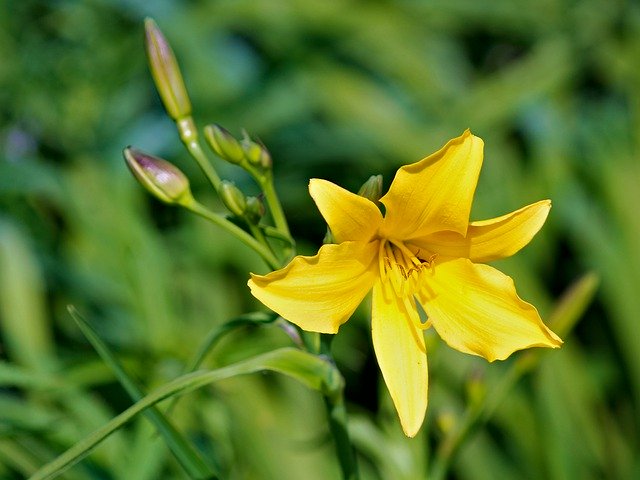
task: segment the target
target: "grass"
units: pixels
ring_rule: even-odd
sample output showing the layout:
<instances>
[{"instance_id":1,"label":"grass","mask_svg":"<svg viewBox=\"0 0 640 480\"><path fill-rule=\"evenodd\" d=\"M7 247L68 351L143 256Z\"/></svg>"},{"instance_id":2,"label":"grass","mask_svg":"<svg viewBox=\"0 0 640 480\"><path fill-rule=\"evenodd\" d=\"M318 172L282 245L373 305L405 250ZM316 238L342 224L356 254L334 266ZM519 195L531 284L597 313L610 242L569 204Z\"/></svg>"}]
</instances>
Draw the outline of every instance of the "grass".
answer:
<instances>
[{"instance_id":1,"label":"grass","mask_svg":"<svg viewBox=\"0 0 640 480\"><path fill-rule=\"evenodd\" d=\"M93 349L65 308L71 303L89 319L99 337L144 392L156 391L181 375L209 333L231 319L260 308L245 289L248 272L266 272L260 258L208 223L148 198L131 177L120 155L129 143L173 161L190 176L195 196L211 209L222 210L162 110L145 63L141 19L151 15L173 43L200 123L217 122L237 134L244 128L267 144L274 160L275 183L301 253L310 253L320 244L326 228L306 191L309 177L328 178L354 191L372 174L382 173L387 187L397 166L417 160L468 128L486 141L485 160L472 217L491 218L542 198L553 199L550 220L531 245L499 267L514 277L520 294L549 318L564 292L591 271L601 280L594 298L559 351L541 352L539 363L508 390L487 420L474 425L450 463L450 479L507 478L634 478L640 475L640 358L637 354L640 307L640 222L636 211L640 201L640 64L640 8L624 2L549 0L540 5L522 1L381 2L240 0L235 2L48 2L11 0L0 4L0 366L0 478L26 478L130 407L132 402L114 374ZM171 414L171 422L224 479L337 479L339 470L325 421L322 397L294 381L274 373L226 379L183 397ZM346 381L347 408L363 479L421 479L438 465L438 452L463 426L482 398L491 399L509 373L528 358L522 354L494 365L459 353L429 335L430 403L426 427L415 441L404 438L372 355L365 307L333 342L334 357ZM72 479L186 478L184 470L148 420L138 415L63 476ZM277 324L240 327L221 339L202 366L211 371L291 343ZM252 180L230 165L219 165L221 174L249 193L257 192Z\"/></svg>"}]
</instances>

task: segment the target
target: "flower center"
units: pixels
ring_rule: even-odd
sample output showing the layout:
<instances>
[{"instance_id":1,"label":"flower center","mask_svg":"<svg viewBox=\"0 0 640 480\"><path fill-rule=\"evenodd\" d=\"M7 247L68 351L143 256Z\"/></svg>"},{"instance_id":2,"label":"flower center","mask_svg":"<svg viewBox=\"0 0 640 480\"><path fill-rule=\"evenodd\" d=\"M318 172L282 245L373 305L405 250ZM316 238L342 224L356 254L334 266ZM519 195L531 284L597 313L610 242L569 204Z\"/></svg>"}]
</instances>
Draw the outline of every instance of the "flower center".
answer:
<instances>
[{"instance_id":1,"label":"flower center","mask_svg":"<svg viewBox=\"0 0 640 480\"><path fill-rule=\"evenodd\" d=\"M379 248L379 262L380 274L386 295L393 295L404 304L407 312L418 327L422 329L429 328L430 324L428 320L424 321L420 318L419 309L422 310L415 297L425 286L426 276L433 274L435 254L423 258L418 257L419 249L415 252L401 241L382 239Z\"/></svg>"}]
</instances>

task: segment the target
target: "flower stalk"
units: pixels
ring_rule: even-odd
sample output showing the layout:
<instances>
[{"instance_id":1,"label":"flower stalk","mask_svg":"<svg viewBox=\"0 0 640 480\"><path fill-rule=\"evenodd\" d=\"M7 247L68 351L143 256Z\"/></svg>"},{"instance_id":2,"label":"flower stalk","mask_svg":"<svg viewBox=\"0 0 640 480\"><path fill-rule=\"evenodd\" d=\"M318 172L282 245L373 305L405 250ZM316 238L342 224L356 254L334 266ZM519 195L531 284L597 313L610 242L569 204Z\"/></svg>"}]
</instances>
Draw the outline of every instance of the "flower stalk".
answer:
<instances>
[{"instance_id":1,"label":"flower stalk","mask_svg":"<svg viewBox=\"0 0 640 480\"><path fill-rule=\"evenodd\" d=\"M270 268L275 269L279 267L280 263L268 246L256 239L256 238L222 216L209 210L198 202L194 201L193 203L185 207L190 211L208 220L237 237L240 241L254 250L260 255Z\"/></svg>"},{"instance_id":2,"label":"flower stalk","mask_svg":"<svg viewBox=\"0 0 640 480\"><path fill-rule=\"evenodd\" d=\"M242 141L238 141L230 132L218 125L214 124L205 127L204 132L205 139L213 151L221 158L244 169L252 176L261 189L276 227L286 239L292 239L287 220L273 183L272 164L271 155L263 144L252 140L245 132Z\"/></svg>"},{"instance_id":3,"label":"flower stalk","mask_svg":"<svg viewBox=\"0 0 640 480\"><path fill-rule=\"evenodd\" d=\"M193 118L189 116L180 119L175 122L178 129L181 141L189 153L196 162L214 189L218 192L220 188L221 179L205 153L199 141L198 131Z\"/></svg>"}]
</instances>

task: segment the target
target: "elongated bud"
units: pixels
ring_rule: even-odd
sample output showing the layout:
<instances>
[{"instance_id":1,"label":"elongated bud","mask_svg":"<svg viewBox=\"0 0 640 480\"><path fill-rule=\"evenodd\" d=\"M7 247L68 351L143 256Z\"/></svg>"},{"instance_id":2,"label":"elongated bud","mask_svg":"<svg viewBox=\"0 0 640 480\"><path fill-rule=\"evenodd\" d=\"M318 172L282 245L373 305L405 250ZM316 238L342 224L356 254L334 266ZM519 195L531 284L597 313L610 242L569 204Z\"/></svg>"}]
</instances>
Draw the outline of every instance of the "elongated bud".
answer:
<instances>
[{"instance_id":1,"label":"elongated bud","mask_svg":"<svg viewBox=\"0 0 640 480\"><path fill-rule=\"evenodd\" d=\"M265 207L261 199L255 196L247 197L247 208L245 214L246 219L250 222L254 224L258 224L266 212Z\"/></svg>"},{"instance_id":2,"label":"elongated bud","mask_svg":"<svg viewBox=\"0 0 640 480\"><path fill-rule=\"evenodd\" d=\"M247 208L247 200L244 194L236 187L234 183L224 180L220 184L219 194L221 199L230 212L238 216L243 216Z\"/></svg>"},{"instance_id":3,"label":"elongated bud","mask_svg":"<svg viewBox=\"0 0 640 480\"><path fill-rule=\"evenodd\" d=\"M180 170L170 163L162 159L132 148L127 146L122 153L129 168L139 182L144 187L154 196L165 203L186 205L193 200L188 179Z\"/></svg>"},{"instance_id":4,"label":"elongated bud","mask_svg":"<svg viewBox=\"0 0 640 480\"><path fill-rule=\"evenodd\" d=\"M237 139L232 136L230 132L216 124L206 126L204 132L206 140L214 152L223 159L235 164L239 164L245 159L245 155L241 146Z\"/></svg>"},{"instance_id":5,"label":"elongated bud","mask_svg":"<svg viewBox=\"0 0 640 480\"><path fill-rule=\"evenodd\" d=\"M262 167L264 170L271 168L272 164L271 156L265 146L260 142L256 142L250 139L250 137L245 133L241 145L245 156L251 164Z\"/></svg>"},{"instance_id":6,"label":"elongated bud","mask_svg":"<svg viewBox=\"0 0 640 480\"><path fill-rule=\"evenodd\" d=\"M358 195L367 198L376 204L382 196L382 184L383 180L382 175L373 175L366 181L358 191Z\"/></svg>"},{"instance_id":7,"label":"elongated bud","mask_svg":"<svg viewBox=\"0 0 640 480\"><path fill-rule=\"evenodd\" d=\"M192 108L177 61L169 44L156 24L152 19L148 18L145 21L145 45L150 69L157 89L167 112L172 119L177 120L191 115Z\"/></svg>"}]
</instances>

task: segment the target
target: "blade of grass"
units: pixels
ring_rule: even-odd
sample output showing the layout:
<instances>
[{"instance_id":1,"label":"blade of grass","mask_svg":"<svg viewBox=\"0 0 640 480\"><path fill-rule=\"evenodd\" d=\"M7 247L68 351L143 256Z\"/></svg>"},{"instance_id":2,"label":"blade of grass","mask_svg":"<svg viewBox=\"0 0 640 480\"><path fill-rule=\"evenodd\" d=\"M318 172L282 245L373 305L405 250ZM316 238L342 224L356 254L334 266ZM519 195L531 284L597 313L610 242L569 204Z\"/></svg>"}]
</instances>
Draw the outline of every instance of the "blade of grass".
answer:
<instances>
[{"instance_id":1,"label":"blade of grass","mask_svg":"<svg viewBox=\"0 0 640 480\"><path fill-rule=\"evenodd\" d=\"M162 413L156 408L151 407L144 413L155 426L180 464L191 478L216 478L212 468L201 457L195 449ZM69 306L68 311L84 334L103 360L112 370L116 377L133 401L138 401L145 396L136 383L126 372L122 366L91 326L77 311L73 306Z\"/></svg>"},{"instance_id":2,"label":"blade of grass","mask_svg":"<svg viewBox=\"0 0 640 480\"><path fill-rule=\"evenodd\" d=\"M42 480L54 478L83 458L105 439L135 417L160 402L176 395L182 395L223 379L267 370L281 373L297 380L311 389L317 390L330 397L343 390L343 378L334 366L322 358L293 348L281 348L213 371L199 371L179 377L148 395L79 442L51 462L45 465L31 477L31 480Z\"/></svg>"}]
</instances>

